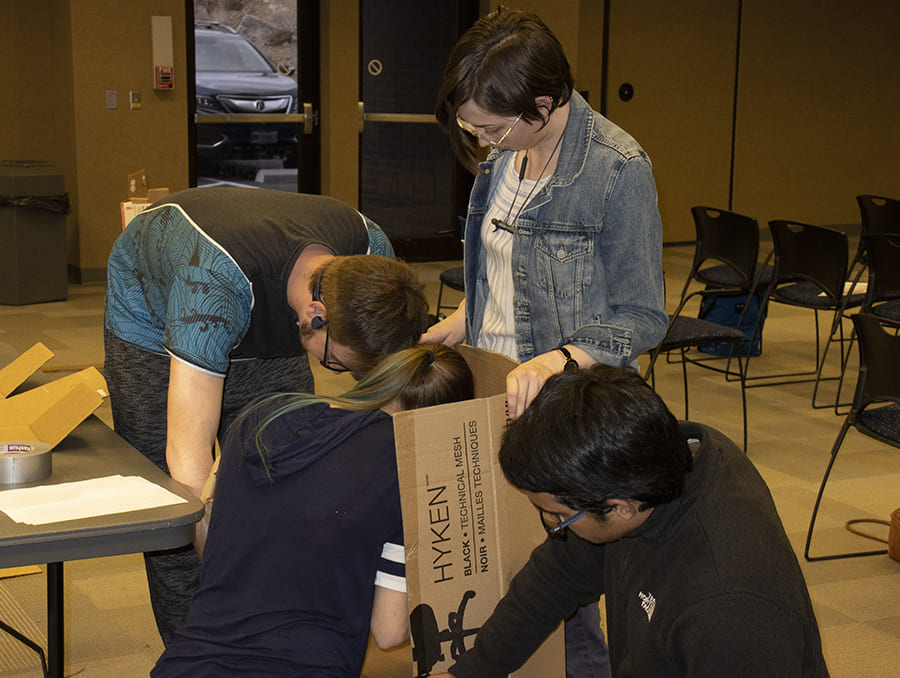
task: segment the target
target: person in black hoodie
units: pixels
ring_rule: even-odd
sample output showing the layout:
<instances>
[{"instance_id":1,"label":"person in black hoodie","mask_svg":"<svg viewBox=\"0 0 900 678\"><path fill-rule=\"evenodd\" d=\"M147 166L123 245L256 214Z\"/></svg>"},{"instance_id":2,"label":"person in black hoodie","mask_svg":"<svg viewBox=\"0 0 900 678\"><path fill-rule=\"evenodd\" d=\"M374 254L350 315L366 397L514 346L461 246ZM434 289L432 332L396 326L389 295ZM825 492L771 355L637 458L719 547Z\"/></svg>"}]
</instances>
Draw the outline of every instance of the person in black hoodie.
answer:
<instances>
[{"instance_id":1,"label":"person in black hoodie","mask_svg":"<svg viewBox=\"0 0 900 678\"><path fill-rule=\"evenodd\" d=\"M249 406L231 427L225 441L216 478L215 500L203 555L202 579L185 621L150 673L153 678L247 676L305 676L355 678L361 673L370 628L376 644L386 648L406 642L408 630L402 524L391 413L473 397L473 377L460 353L442 345L421 344L389 356L343 397L329 398L304 394L273 394Z\"/></svg>"},{"instance_id":2,"label":"person in black hoodie","mask_svg":"<svg viewBox=\"0 0 900 678\"><path fill-rule=\"evenodd\" d=\"M632 369L596 365L593 369L568 372L551 377L523 415L508 426L498 457L505 476L532 501L549 536L515 578L470 647L448 671L457 678L500 678L517 669L553 629L574 610L605 595L611 670L615 678L757 678L765 676L827 678L818 628L803 575L766 484L748 458L732 441L708 426L677 421L651 387Z\"/></svg>"}]
</instances>

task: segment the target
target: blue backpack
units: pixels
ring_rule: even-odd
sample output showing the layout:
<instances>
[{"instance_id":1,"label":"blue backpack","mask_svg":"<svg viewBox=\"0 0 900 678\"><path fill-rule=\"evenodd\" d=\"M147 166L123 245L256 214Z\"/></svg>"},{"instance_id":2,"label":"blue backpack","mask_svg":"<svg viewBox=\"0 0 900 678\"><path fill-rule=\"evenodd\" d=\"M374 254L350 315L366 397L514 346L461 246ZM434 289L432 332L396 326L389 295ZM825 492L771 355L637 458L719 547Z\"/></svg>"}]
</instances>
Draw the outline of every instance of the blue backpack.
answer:
<instances>
[{"instance_id":1,"label":"blue backpack","mask_svg":"<svg viewBox=\"0 0 900 678\"><path fill-rule=\"evenodd\" d=\"M762 294L755 294L748 300L748 295L735 295L711 296L703 299L698 314L699 318L721 325L736 328L743 332L747 340L739 349L741 356L758 356L761 352L761 339L764 322L767 314L767 305L763 310L756 337L751 346L749 342L764 298ZM700 345L698 349L707 354L721 356L728 356L733 347L729 344L720 343Z\"/></svg>"}]
</instances>

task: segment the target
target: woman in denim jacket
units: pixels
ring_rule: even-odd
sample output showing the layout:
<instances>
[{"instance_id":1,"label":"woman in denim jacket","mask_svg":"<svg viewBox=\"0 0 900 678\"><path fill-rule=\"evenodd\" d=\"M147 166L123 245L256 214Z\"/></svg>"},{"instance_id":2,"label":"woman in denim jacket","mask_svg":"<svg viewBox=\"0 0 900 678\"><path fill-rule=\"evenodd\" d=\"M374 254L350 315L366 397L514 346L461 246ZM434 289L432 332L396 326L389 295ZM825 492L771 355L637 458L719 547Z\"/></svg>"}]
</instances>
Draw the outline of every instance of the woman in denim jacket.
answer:
<instances>
[{"instance_id":1,"label":"woman in denim jacket","mask_svg":"<svg viewBox=\"0 0 900 678\"><path fill-rule=\"evenodd\" d=\"M632 137L595 111L572 88L573 79L562 46L537 16L502 8L476 23L459 41L447 65L435 113L461 162L477 173L466 218L464 255L466 298L455 313L430 329L425 338L451 344L463 341L508 355L522 363L509 377L510 414L517 417L549 376L563 370L568 354L582 367L598 362L617 366L636 363L637 356L655 347L665 334L668 318L665 312L661 257L662 229L649 157ZM492 147L486 162L477 163L477 147Z\"/></svg>"},{"instance_id":2,"label":"woman in denim jacket","mask_svg":"<svg viewBox=\"0 0 900 678\"><path fill-rule=\"evenodd\" d=\"M477 175L469 200L464 247L466 297L454 313L428 330L422 339L452 345L462 341L509 356L521 363L506 379L510 416L517 417L538 393L548 377L568 368L600 363L635 366L639 355L655 347L665 334L668 318L665 312L661 258L662 230L649 157L632 137L592 109L573 88L572 72L559 41L536 15L502 8L478 21L457 43L446 66L435 113L459 160ZM566 625L567 671L568 678L607 675L596 606L587 608ZM491 146L486 162L478 163L479 147Z\"/></svg>"}]
</instances>

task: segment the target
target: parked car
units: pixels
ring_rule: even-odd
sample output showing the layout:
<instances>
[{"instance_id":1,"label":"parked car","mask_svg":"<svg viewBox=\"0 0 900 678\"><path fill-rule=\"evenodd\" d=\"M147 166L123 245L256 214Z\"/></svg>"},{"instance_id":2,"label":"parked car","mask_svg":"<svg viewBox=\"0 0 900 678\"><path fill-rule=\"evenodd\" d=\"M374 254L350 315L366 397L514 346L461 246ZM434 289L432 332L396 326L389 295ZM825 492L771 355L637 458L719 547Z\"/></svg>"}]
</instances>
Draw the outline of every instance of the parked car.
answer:
<instances>
[{"instance_id":1,"label":"parked car","mask_svg":"<svg viewBox=\"0 0 900 678\"><path fill-rule=\"evenodd\" d=\"M227 25L217 22L197 21L195 25L195 81L197 114L290 114L298 112L298 86L294 79L280 73L274 64L249 40ZM274 123L202 123L197 125L197 150L201 174L212 170L224 161L280 158L286 166L295 166L298 127L296 123Z\"/></svg>"}]
</instances>

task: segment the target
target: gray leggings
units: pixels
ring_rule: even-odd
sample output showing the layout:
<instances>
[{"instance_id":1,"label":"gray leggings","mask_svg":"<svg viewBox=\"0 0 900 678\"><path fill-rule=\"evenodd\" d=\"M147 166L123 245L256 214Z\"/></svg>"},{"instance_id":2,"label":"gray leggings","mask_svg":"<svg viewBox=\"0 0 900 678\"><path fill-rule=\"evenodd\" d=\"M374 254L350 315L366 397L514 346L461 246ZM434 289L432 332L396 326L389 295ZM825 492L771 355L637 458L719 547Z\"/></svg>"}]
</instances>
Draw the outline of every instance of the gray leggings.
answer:
<instances>
[{"instance_id":1,"label":"gray leggings","mask_svg":"<svg viewBox=\"0 0 900 678\"><path fill-rule=\"evenodd\" d=\"M166 459L167 402L170 358L143 350L118 338L108 330L104 330L105 358L104 373L109 391L115 432L168 474ZM314 385L307 356L303 354L297 357L232 361L225 380L222 413L218 436L222 442L226 430L243 407L260 395L275 392L313 392ZM186 616L194 593L199 583L200 563L192 544L181 548L144 554L151 601L158 629L165 645L169 643Z\"/></svg>"}]
</instances>

